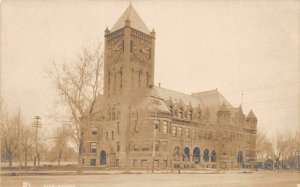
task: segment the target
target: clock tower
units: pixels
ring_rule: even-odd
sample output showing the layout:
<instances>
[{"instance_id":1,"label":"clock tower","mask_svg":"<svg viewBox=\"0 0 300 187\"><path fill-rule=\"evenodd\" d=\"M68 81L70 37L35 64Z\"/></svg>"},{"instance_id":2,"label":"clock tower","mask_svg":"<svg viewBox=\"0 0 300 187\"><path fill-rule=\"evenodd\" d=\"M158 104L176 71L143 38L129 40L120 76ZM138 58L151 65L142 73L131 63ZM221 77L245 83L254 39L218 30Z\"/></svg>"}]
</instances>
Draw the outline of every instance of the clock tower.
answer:
<instances>
[{"instance_id":1,"label":"clock tower","mask_svg":"<svg viewBox=\"0 0 300 187\"><path fill-rule=\"evenodd\" d=\"M150 31L141 19L131 4L130 5L116 23L110 30L106 27L105 34L105 44L104 67L104 96L110 98L116 98L124 96L131 93L140 91L151 87L154 83L154 72L155 38L155 30Z\"/></svg>"}]
</instances>

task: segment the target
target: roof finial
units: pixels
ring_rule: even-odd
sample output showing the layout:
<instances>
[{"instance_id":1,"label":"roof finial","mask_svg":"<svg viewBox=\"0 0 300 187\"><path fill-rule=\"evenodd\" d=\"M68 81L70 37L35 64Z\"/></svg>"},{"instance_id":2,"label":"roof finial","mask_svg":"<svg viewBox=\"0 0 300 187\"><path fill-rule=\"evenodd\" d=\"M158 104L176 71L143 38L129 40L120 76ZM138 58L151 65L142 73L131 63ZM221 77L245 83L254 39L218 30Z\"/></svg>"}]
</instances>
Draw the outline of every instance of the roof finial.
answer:
<instances>
[{"instance_id":1,"label":"roof finial","mask_svg":"<svg viewBox=\"0 0 300 187\"><path fill-rule=\"evenodd\" d=\"M243 91L241 94L241 104L240 104L242 107L243 103Z\"/></svg>"}]
</instances>

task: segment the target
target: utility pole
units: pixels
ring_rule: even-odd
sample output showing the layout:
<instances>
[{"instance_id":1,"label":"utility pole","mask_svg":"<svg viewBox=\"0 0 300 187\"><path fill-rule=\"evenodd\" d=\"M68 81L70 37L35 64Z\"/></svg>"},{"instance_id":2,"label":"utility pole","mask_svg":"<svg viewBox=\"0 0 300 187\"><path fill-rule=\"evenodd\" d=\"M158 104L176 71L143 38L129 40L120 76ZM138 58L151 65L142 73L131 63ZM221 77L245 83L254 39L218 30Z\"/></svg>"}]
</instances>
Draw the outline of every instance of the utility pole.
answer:
<instances>
[{"instance_id":1,"label":"utility pole","mask_svg":"<svg viewBox=\"0 0 300 187\"><path fill-rule=\"evenodd\" d=\"M38 166L40 166L40 157L38 149L38 129L43 127L42 126L40 119L41 121L41 117L39 116L34 116L34 122L32 127L36 128L35 129L35 147L36 155L34 161L34 166L36 166L36 158L38 162Z\"/></svg>"}]
</instances>

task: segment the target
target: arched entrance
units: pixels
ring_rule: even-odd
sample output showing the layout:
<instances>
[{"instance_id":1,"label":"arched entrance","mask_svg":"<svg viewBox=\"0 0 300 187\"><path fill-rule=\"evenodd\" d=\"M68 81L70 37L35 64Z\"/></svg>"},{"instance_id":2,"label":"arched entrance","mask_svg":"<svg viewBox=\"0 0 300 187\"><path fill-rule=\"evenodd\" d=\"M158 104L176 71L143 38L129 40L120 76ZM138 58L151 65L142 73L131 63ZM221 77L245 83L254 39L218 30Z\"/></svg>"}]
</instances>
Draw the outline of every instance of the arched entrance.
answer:
<instances>
[{"instance_id":1,"label":"arched entrance","mask_svg":"<svg viewBox=\"0 0 300 187\"><path fill-rule=\"evenodd\" d=\"M106 151L102 150L101 149L100 156L100 165L106 165L106 155L107 157Z\"/></svg>"},{"instance_id":2,"label":"arched entrance","mask_svg":"<svg viewBox=\"0 0 300 187\"><path fill-rule=\"evenodd\" d=\"M195 164L201 163L200 162L200 148L199 147L195 147L193 151L193 160Z\"/></svg>"},{"instance_id":3,"label":"arched entrance","mask_svg":"<svg viewBox=\"0 0 300 187\"><path fill-rule=\"evenodd\" d=\"M211 154L211 162L216 162L217 159L216 152L214 149Z\"/></svg>"},{"instance_id":4,"label":"arched entrance","mask_svg":"<svg viewBox=\"0 0 300 187\"><path fill-rule=\"evenodd\" d=\"M183 160L185 161L189 161L190 157L190 149L187 147L184 148Z\"/></svg>"},{"instance_id":5,"label":"arched entrance","mask_svg":"<svg viewBox=\"0 0 300 187\"><path fill-rule=\"evenodd\" d=\"M243 153L244 152L240 151L238 153L237 161L238 163L242 163L243 161Z\"/></svg>"},{"instance_id":6,"label":"arched entrance","mask_svg":"<svg viewBox=\"0 0 300 187\"><path fill-rule=\"evenodd\" d=\"M209 161L209 150L207 149L204 150L203 159L206 163L207 162Z\"/></svg>"}]
</instances>

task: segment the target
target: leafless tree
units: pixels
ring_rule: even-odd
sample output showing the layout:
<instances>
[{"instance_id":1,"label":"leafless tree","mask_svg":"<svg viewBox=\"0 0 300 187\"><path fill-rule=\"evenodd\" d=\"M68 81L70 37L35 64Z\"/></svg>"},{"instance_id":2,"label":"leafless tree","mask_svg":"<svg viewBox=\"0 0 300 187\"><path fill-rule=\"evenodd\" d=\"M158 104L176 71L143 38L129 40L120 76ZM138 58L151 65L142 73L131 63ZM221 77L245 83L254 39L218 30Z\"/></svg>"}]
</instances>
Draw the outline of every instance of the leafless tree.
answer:
<instances>
[{"instance_id":1,"label":"leafless tree","mask_svg":"<svg viewBox=\"0 0 300 187\"><path fill-rule=\"evenodd\" d=\"M228 131L228 127L224 125L219 125L219 126L215 131L215 136L212 141L211 141L216 152L216 169L218 173L220 169L224 160L223 155L223 154L231 143L233 142L234 138L234 134L235 134L234 130Z\"/></svg>"},{"instance_id":2,"label":"leafless tree","mask_svg":"<svg viewBox=\"0 0 300 187\"><path fill-rule=\"evenodd\" d=\"M1 115L0 133L1 137L1 149L4 150L5 154L5 158L8 158L9 162L9 166L12 166L14 154L18 152L20 141L20 127L21 123L20 119L20 115L18 114L11 117L7 114L9 113L7 112Z\"/></svg>"},{"instance_id":3,"label":"leafless tree","mask_svg":"<svg viewBox=\"0 0 300 187\"><path fill-rule=\"evenodd\" d=\"M274 146L275 150L277 167L279 172L280 159L281 161L281 165L285 164L284 163L284 157L285 157L289 147L291 135L289 132L282 132L278 130L276 133L275 138Z\"/></svg>"},{"instance_id":4,"label":"leafless tree","mask_svg":"<svg viewBox=\"0 0 300 187\"><path fill-rule=\"evenodd\" d=\"M77 172L78 174L82 173L82 164L84 148L84 133L86 125L91 121L94 115L93 111L96 101L98 95L102 89L102 83L103 61L103 53L100 52L100 44L95 48L83 48L83 51L75 61L69 62L64 61L60 66L57 62L53 61L53 70L47 71L50 76L52 82L59 96L62 100L64 105L68 108L70 118L73 122L73 127L75 131L75 137L79 152L78 155L78 163Z\"/></svg>"},{"instance_id":5,"label":"leafless tree","mask_svg":"<svg viewBox=\"0 0 300 187\"><path fill-rule=\"evenodd\" d=\"M34 144L34 133L32 127L24 124L24 125L21 126L20 131L20 154L19 156L20 158L23 153L24 155L24 165L26 168L28 160L28 155Z\"/></svg>"},{"instance_id":6,"label":"leafless tree","mask_svg":"<svg viewBox=\"0 0 300 187\"><path fill-rule=\"evenodd\" d=\"M269 158L273 158L275 154L274 152L273 145L271 141L265 134L263 131L259 131L257 134L256 145L257 153L257 157L260 158L265 159Z\"/></svg>"},{"instance_id":7,"label":"leafless tree","mask_svg":"<svg viewBox=\"0 0 300 187\"><path fill-rule=\"evenodd\" d=\"M63 152L69 140L72 136L73 134L72 129L68 126L64 125L63 127L58 127L54 132L54 148L52 149L57 155L58 166L60 166L60 163Z\"/></svg>"}]
</instances>

